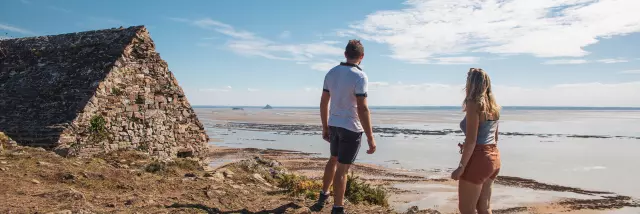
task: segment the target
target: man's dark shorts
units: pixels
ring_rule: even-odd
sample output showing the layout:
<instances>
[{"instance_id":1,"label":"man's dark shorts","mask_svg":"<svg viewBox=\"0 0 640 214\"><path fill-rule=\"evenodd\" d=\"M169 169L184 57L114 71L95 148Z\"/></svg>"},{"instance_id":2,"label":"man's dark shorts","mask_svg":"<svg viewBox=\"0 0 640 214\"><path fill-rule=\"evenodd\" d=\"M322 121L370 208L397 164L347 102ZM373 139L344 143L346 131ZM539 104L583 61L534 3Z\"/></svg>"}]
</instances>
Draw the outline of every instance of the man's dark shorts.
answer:
<instances>
[{"instance_id":1,"label":"man's dark shorts","mask_svg":"<svg viewBox=\"0 0 640 214\"><path fill-rule=\"evenodd\" d=\"M344 164L352 164L355 160L359 150L361 142L362 136L362 132L354 132L350 130L338 127L329 126L330 142L330 148L331 156L338 157L338 162Z\"/></svg>"}]
</instances>

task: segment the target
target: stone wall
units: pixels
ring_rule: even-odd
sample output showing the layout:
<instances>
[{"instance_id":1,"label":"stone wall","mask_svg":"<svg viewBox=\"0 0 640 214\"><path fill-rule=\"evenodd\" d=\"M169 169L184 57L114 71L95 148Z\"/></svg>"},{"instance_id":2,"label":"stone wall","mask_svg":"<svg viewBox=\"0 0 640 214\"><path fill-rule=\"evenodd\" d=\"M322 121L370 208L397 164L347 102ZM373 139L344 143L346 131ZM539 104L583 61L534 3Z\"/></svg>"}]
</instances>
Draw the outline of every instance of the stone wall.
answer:
<instances>
[{"instance_id":1,"label":"stone wall","mask_svg":"<svg viewBox=\"0 0 640 214\"><path fill-rule=\"evenodd\" d=\"M93 95L97 86L106 76L115 61L119 58L125 47L131 40L131 36L135 34L135 28L117 30L95 31L49 36L13 39L0 41L0 130L22 144L27 145L47 147L53 147L60 134L76 117Z\"/></svg>"},{"instance_id":2,"label":"stone wall","mask_svg":"<svg viewBox=\"0 0 640 214\"><path fill-rule=\"evenodd\" d=\"M89 80L90 84L75 88L62 88L61 91L79 91L90 92L91 96L82 96L83 101L77 101L81 98L60 101L74 102L68 106L78 106L73 113L72 121L67 118L60 124L56 142L46 141L59 152L72 155L86 155L123 149L134 149L148 152L153 155L162 158L174 157L180 155L201 157L206 154L208 137L172 73L168 69L167 63L161 59L145 27L134 27L125 29L113 29L114 34L122 35L126 41L121 42L122 46L117 53L118 57L95 62L109 64L100 75ZM0 118L9 118L13 121L18 115L2 115ZM22 141L14 136L18 143L29 145L31 141ZM31 111L36 115L44 106ZM21 130L26 130L29 134L29 126L22 126ZM14 132L17 136L23 136Z\"/></svg>"}]
</instances>

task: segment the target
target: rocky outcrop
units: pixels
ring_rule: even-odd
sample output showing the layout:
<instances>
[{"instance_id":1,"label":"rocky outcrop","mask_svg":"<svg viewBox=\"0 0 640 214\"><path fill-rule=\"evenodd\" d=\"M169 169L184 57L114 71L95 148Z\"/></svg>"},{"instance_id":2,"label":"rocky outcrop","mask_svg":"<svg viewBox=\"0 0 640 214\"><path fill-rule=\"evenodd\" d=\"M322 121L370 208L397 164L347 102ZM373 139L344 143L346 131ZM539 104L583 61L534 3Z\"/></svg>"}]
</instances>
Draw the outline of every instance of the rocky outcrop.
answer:
<instances>
[{"instance_id":1,"label":"rocky outcrop","mask_svg":"<svg viewBox=\"0 0 640 214\"><path fill-rule=\"evenodd\" d=\"M56 150L67 155L88 155L116 150L140 150L162 158L181 156L203 156L206 152L208 137L172 73L168 69L167 63L161 59L149 34L144 26L131 27L49 36L4 40L0 41L0 123L0 130L22 145L43 147Z\"/></svg>"}]
</instances>

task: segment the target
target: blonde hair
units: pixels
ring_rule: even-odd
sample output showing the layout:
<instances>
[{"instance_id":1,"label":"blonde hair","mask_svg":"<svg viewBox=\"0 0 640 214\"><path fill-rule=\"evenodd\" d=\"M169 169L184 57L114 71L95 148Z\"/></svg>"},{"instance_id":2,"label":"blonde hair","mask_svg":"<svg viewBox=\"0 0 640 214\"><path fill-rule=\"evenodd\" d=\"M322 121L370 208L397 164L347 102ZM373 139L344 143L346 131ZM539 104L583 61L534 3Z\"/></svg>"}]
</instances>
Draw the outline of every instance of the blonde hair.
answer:
<instances>
[{"instance_id":1,"label":"blonde hair","mask_svg":"<svg viewBox=\"0 0 640 214\"><path fill-rule=\"evenodd\" d=\"M472 103L477 104L479 113L485 112L488 115L492 115L495 117L499 117L499 112L501 108L496 102L493 92L491 88L491 81L487 73L480 68L470 68L469 72L468 72L465 90L466 96L463 102L463 111L467 111L467 103Z\"/></svg>"}]
</instances>

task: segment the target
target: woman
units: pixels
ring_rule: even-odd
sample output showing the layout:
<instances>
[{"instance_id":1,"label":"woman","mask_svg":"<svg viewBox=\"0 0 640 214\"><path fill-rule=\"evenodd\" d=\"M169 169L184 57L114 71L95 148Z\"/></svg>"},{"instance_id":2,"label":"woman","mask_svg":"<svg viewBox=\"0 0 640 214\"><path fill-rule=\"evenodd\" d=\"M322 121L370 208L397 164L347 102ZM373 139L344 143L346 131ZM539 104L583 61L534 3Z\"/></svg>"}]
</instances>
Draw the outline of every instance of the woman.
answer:
<instances>
[{"instance_id":1,"label":"woman","mask_svg":"<svg viewBox=\"0 0 640 214\"><path fill-rule=\"evenodd\" d=\"M465 118L461 121L460 126L466 137L463 145L459 144L462 156L458 167L451 175L452 179L459 180L459 208L462 214L473 213L486 214L491 214L490 203L492 185L500 169L500 156L497 148L498 132L498 123L500 107L496 102L491 87L490 79L486 72L478 68L471 68L468 73L466 85L466 97L463 103L463 109L466 113Z\"/></svg>"}]
</instances>

